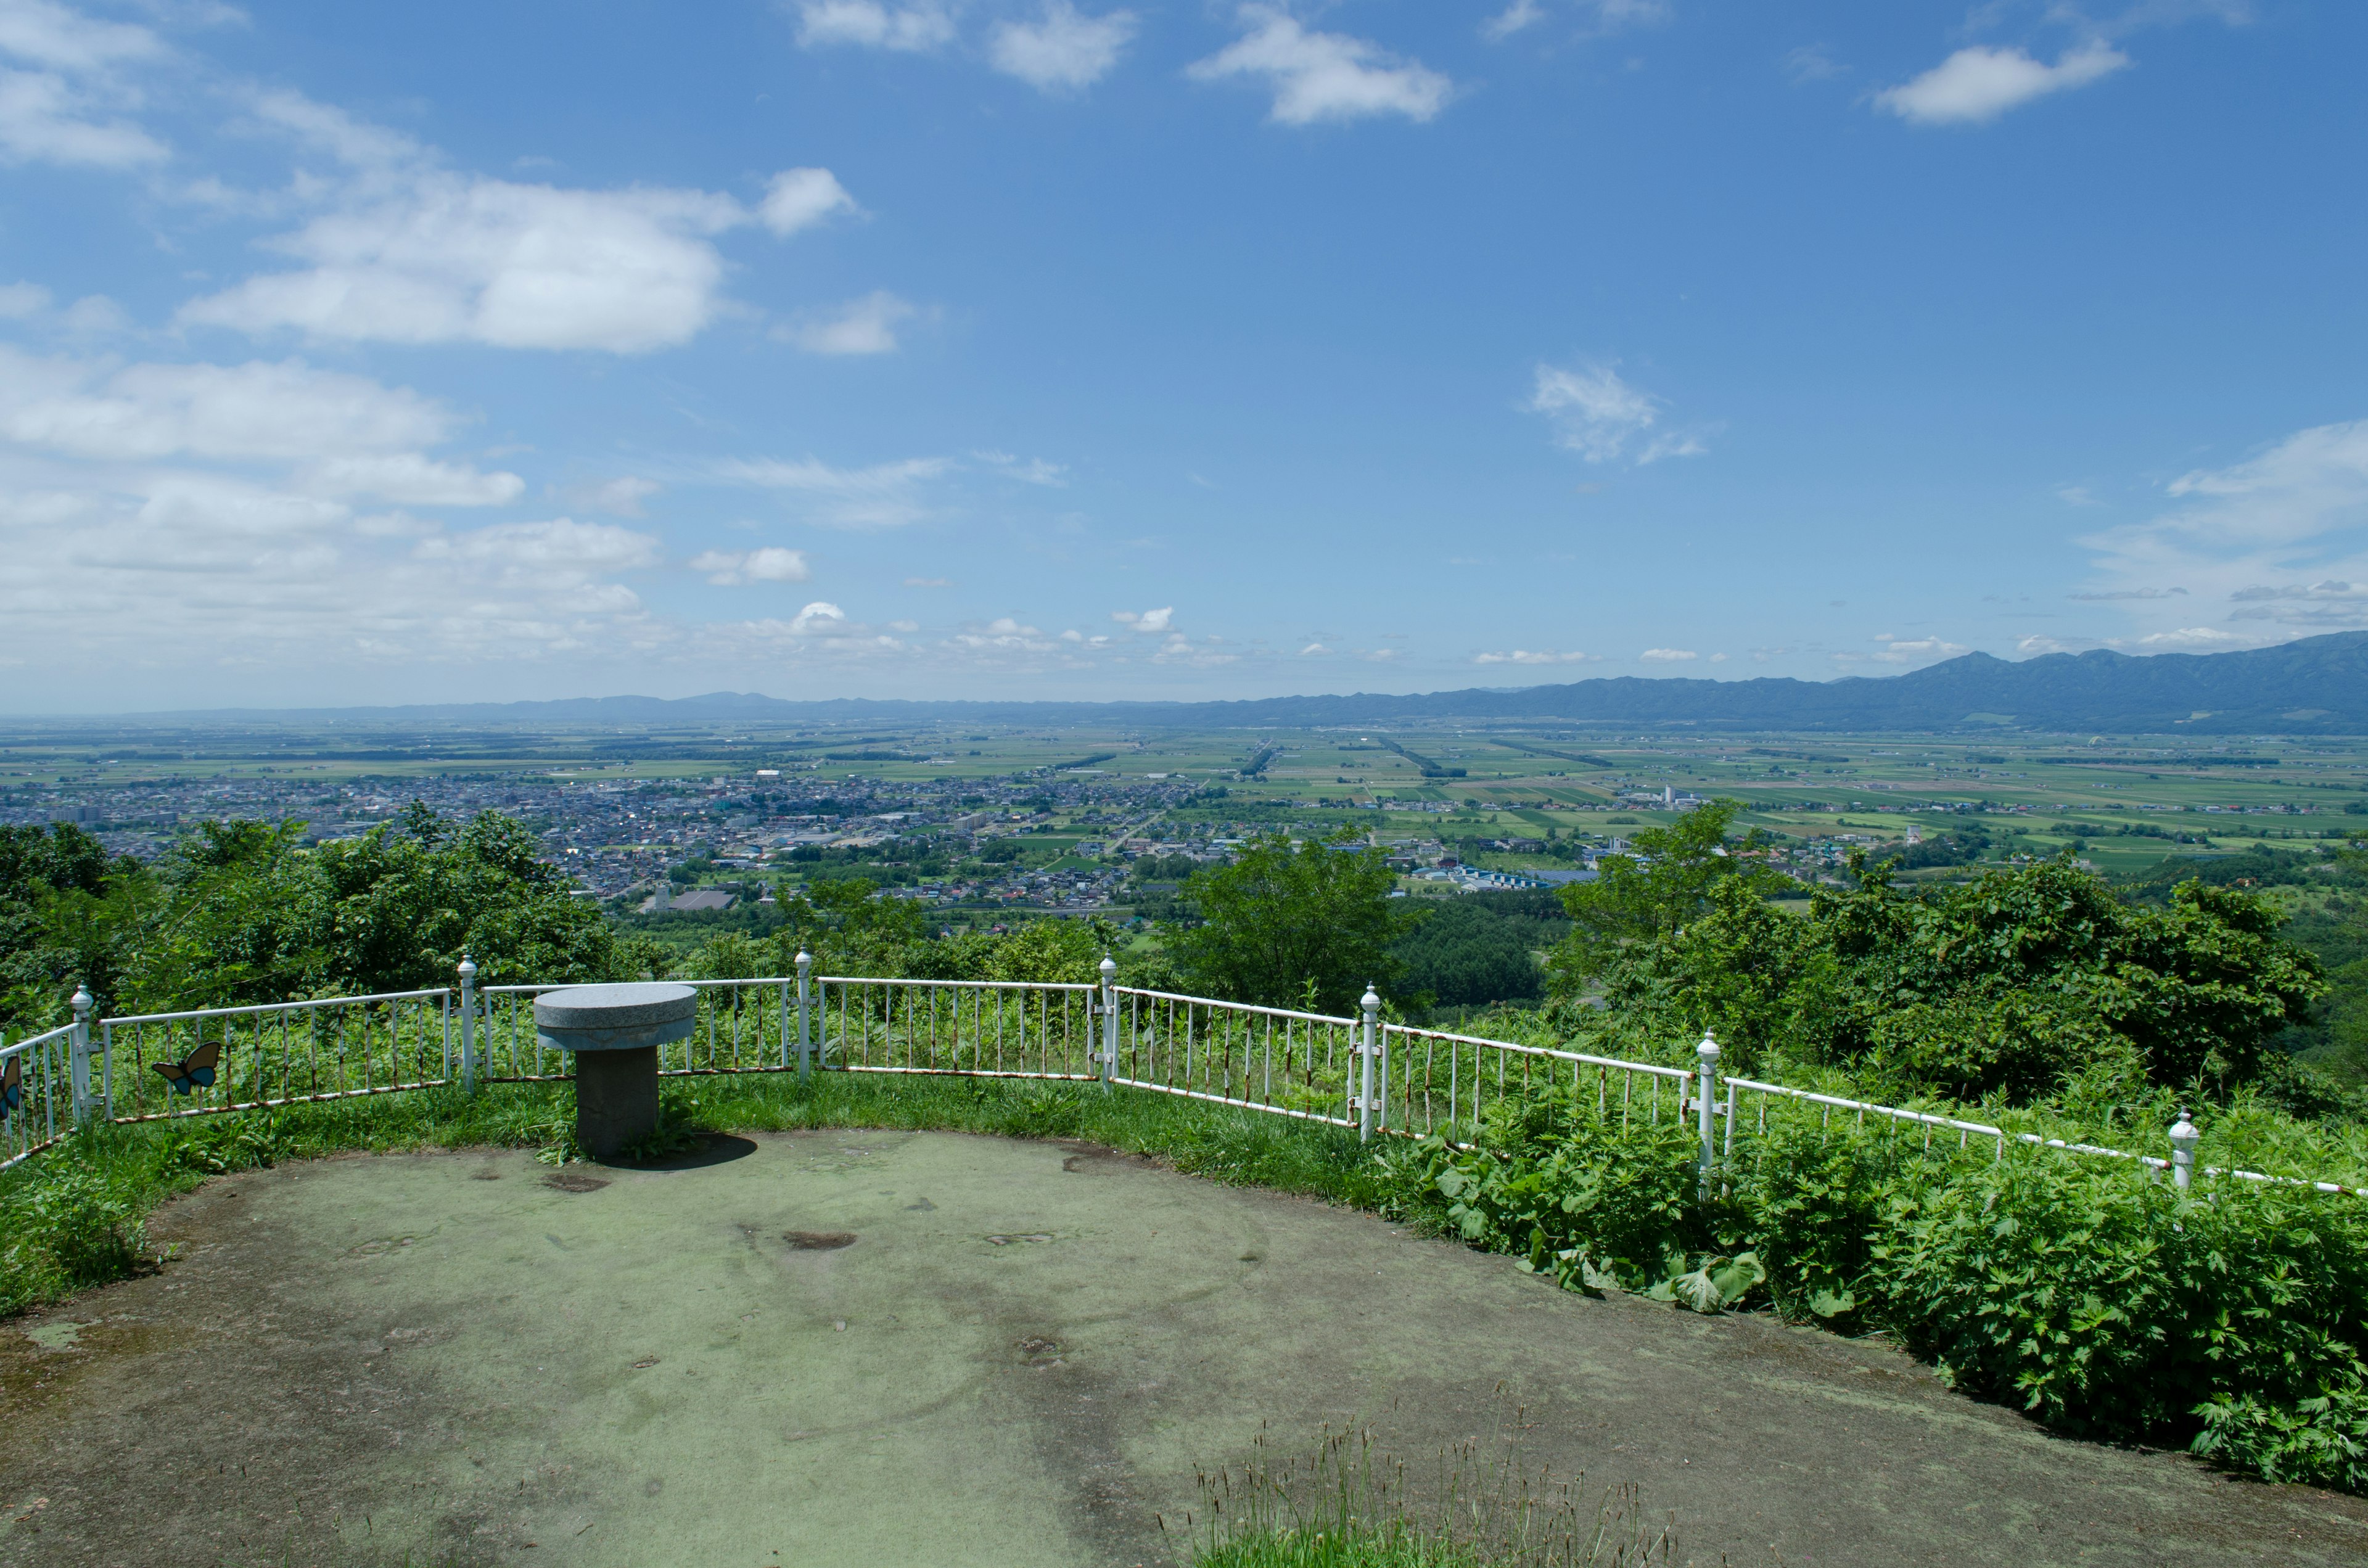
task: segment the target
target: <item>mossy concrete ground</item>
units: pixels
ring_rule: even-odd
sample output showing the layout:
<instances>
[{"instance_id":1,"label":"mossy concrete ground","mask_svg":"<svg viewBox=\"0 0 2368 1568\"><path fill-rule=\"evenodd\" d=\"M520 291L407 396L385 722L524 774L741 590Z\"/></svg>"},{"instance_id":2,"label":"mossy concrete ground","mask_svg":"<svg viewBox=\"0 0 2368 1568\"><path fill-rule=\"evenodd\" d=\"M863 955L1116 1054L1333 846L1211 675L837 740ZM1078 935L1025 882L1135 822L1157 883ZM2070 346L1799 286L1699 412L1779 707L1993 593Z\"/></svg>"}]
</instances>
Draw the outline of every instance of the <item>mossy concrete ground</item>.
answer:
<instances>
[{"instance_id":1,"label":"mossy concrete ground","mask_svg":"<svg viewBox=\"0 0 2368 1568\"><path fill-rule=\"evenodd\" d=\"M550 1168L516 1151L354 1157L223 1177L159 1214L154 1233L180 1250L163 1270L0 1329L7 1419L0 1426L0 1563L773 1565L1046 1567L1183 1562L1197 1471L1240 1461L1260 1432L1279 1453L1311 1448L1324 1426L1368 1420L1420 1472L1442 1446L1493 1435L1518 1407L1524 1457L1596 1489L1633 1483L1647 1513L1675 1518L1678 1562L1738 1564L2356 1564L2368 1559L2368 1507L2358 1500L2228 1480L2181 1458L2054 1438L2009 1412L1963 1399L1896 1352L1751 1316L1705 1319L1628 1298L1595 1301L1368 1215L1201 1181L1083 1146L928 1133L825 1131L731 1139L666 1170Z\"/></svg>"}]
</instances>

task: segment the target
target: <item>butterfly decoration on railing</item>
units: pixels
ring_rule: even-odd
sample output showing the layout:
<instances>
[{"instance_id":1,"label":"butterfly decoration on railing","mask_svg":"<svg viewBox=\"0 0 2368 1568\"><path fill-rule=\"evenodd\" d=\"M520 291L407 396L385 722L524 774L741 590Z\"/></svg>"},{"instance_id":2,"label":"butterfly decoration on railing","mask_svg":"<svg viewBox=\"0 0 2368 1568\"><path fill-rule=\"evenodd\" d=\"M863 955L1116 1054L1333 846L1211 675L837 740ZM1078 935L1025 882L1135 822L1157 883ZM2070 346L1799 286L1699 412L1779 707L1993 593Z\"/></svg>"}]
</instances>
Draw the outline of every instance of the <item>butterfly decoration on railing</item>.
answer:
<instances>
[{"instance_id":1,"label":"butterfly decoration on railing","mask_svg":"<svg viewBox=\"0 0 2368 1568\"><path fill-rule=\"evenodd\" d=\"M165 1077L173 1094L186 1096L191 1094L194 1087L211 1087L215 1082L217 1063L222 1048L220 1041L201 1045L177 1062L155 1062L151 1068Z\"/></svg>"},{"instance_id":2,"label":"butterfly decoration on railing","mask_svg":"<svg viewBox=\"0 0 2368 1568\"><path fill-rule=\"evenodd\" d=\"M23 1056L19 1054L9 1059L5 1069L0 1069L0 1121L4 1121L19 1108L22 1103L22 1069Z\"/></svg>"}]
</instances>

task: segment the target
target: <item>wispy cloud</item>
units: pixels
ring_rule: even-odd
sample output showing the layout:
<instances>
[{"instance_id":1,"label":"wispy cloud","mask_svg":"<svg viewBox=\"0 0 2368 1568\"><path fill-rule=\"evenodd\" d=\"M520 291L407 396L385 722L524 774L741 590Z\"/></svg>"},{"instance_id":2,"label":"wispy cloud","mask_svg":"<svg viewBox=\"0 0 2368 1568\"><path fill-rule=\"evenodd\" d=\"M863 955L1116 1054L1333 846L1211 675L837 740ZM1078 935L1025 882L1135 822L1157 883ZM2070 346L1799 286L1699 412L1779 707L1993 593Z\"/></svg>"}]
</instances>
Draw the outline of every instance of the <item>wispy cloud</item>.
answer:
<instances>
[{"instance_id":1,"label":"wispy cloud","mask_svg":"<svg viewBox=\"0 0 2368 1568\"><path fill-rule=\"evenodd\" d=\"M808 352L846 357L894 353L899 347L895 327L919 314L916 307L888 291L879 290L807 318L782 330L780 334Z\"/></svg>"},{"instance_id":2,"label":"wispy cloud","mask_svg":"<svg viewBox=\"0 0 2368 1568\"><path fill-rule=\"evenodd\" d=\"M951 6L926 2L892 6L876 0L805 0L798 6L800 43L808 48L848 45L906 51L925 51L939 48L954 40L958 29Z\"/></svg>"},{"instance_id":3,"label":"wispy cloud","mask_svg":"<svg viewBox=\"0 0 2368 1568\"><path fill-rule=\"evenodd\" d=\"M1092 85L1109 73L1138 29L1138 19L1131 11L1116 10L1099 16L1083 15L1067 0L1046 0L1034 20L999 22L991 33L988 58L994 68L1047 93L1076 92Z\"/></svg>"},{"instance_id":4,"label":"wispy cloud","mask_svg":"<svg viewBox=\"0 0 2368 1568\"><path fill-rule=\"evenodd\" d=\"M797 460L745 460L722 463L717 472L720 478L769 490L815 498L814 520L850 529L893 528L916 522L931 514L922 496L922 486L948 472L950 460L943 458L920 458L853 469L836 468L812 457Z\"/></svg>"},{"instance_id":5,"label":"wispy cloud","mask_svg":"<svg viewBox=\"0 0 2368 1568\"><path fill-rule=\"evenodd\" d=\"M709 582L721 586L772 583L796 583L808 581L813 574L803 551L780 547L766 547L747 551L706 551L692 558L689 564L692 570L707 574Z\"/></svg>"},{"instance_id":6,"label":"wispy cloud","mask_svg":"<svg viewBox=\"0 0 2368 1568\"><path fill-rule=\"evenodd\" d=\"M1533 389L1525 410L1547 418L1554 427L1556 443L1593 463L1609 462L1633 451L1639 466L1671 458L1703 455L1709 449L1699 432L1657 430L1664 401L1622 380L1613 364L1588 362L1572 370L1541 363L1535 368Z\"/></svg>"},{"instance_id":7,"label":"wispy cloud","mask_svg":"<svg viewBox=\"0 0 2368 1568\"><path fill-rule=\"evenodd\" d=\"M2153 518L2085 537L2103 583L2075 597L2123 603L2141 624L2140 646L2146 635L2187 635L2199 601L2224 603L2239 642L2274 641L2281 628L2307 631L2368 626L2368 596L2354 595L2348 585L2368 581L2368 550L2360 540L2368 522L2368 420L2305 428L2237 463L2189 472L2165 487L2176 508Z\"/></svg>"},{"instance_id":8,"label":"wispy cloud","mask_svg":"<svg viewBox=\"0 0 2368 1568\"><path fill-rule=\"evenodd\" d=\"M2017 48L1966 47L1914 79L1874 95L1877 106L1913 123L1930 125L1967 125L1987 123L2009 110L2040 97L2089 85L2130 65L2130 58L2104 40L2093 39L2066 49L2051 65Z\"/></svg>"},{"instance_id":9,"label":"wispy cloud","mask_svg":"<svg viewBox=\"0 0 2368 1568\"><path fill-rule=\"evenodd\" d=\"M1475 654L1472 662L1477 665L1549 665L1597 662L1604 662L1607 656L1591 654L1577 651L1565 652L1518 650L1505 652L1486 652Z\"/></svg>"},{"instance_id":10,"label":"wispy cloud","mask_svg":"<svg viewBox=\"0 0 2368 1568\"><path fill-rule=\"evenodd\" d=\"M1420 122L1434 119L1453 93L1451 79L1414 61L1395 56L1372 42L1341 34L1310 31L1288 13L1272 6L1248 5L1236 13L1246 34L1219 52L1190 66L1187 74L1195 80L1215 81L1236 77L1262 78L1274 92L1270 118L1275 123L1296 126L1393 114Z\"/></svg>"}]
</instances>

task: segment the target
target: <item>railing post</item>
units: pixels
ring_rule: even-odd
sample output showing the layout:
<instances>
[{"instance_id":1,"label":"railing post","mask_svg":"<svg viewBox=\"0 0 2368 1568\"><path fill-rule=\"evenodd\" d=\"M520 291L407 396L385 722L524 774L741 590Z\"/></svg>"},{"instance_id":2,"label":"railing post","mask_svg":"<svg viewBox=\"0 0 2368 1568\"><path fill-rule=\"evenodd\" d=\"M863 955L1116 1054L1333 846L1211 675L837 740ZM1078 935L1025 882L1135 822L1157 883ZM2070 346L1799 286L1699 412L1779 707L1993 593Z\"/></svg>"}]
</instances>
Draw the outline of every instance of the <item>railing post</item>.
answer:
<instances>
[{"instance_id":1,"label":"railing post","mask_svg":"<svg viewBox=\"0 0 2368 1568\"><path fill-rule=\"evenodd\" d=\"M1099 966L1101 984L1103 1020L1101 1061L1099 1074L1105 1094L1110 1091L1118 1053L1118 1020L1115 993L1116 964L1107 952Z\"/></svg>"},{"instance_id":2,"label":"railing post","mask_svg":"<svg viewBox=\"0 0 2368 1568\"><path fill-rule=\"evenodd\" d=\"M461 994L461 1081L464 1093L473 1095L477 1071L477 1000L476 981L479 969L465 953L457 968Z\"/></svg>"},{"instance_id":3,"label":"railing post","mask_svg":"<svg viewBox=\"0 0 2368 1568\"><path fill-rule=\"evenodd\" d=\"M1377 1025L1381 1000L1370 982L1360 1001L1362 1018L1360 1052L1359 1127L1360 1142L1371 1141L1374 1106L1375 1059L1377 1052Z\"/></svg>"},{"instance_id":4,"label":"railing post","mask_svg":"<svg viewBox=\"0 0 2368 1568\"><path fill-rule=\"evenodd\" d=\"M1697 1107L1700 1146L1698 1165L1700 1196L1705 1199L1709 1196L1712 1172L1715 1158L1713 1122L1713 1100L1716 1084L1716 1071L1720 1049L1708 1031L1697 1046L1698 1070Z\"/></svg>"},{"instance_id":5,"label":"railing post","mask_svg":"<svg viewBox=\"0 0 2368 1568\"><path fill-rule=\"evenodd\" d=\"M812 1054L810 979L813 961L811 955L802 949L796 956L798 1006L798 1071L801 1081L811 1080Z\"/></svg>"},{"instance_id":6,"label":"railing post","mask_svg":"<svg viewBox=\"0 0 2368 1568\"><path fill-rule=\"evenodd\" d=\"M2176 1187L2182 1192L2191 1187L2196 1152L2200 1142L2200 1132L2191 1120L2188 1111L2182 1108L2176 1123L2167 1132L2172 1147L2172 1170Z\"/></svg>"},{"instance_id":7,"label":"railing post","mask_svg":"<svg viewBox=\"0 0 2368 1568\"><path fill-rule=\"evenodd\" d=\"M91 1113L93 1096L90 1081L90 1041L89 1020L94 1002L85 986L78 983L70 1002L74 1018L70 1047L70 1073L75 1122L78 1126L88 1120Z\"/></svg>"}]
</instances>

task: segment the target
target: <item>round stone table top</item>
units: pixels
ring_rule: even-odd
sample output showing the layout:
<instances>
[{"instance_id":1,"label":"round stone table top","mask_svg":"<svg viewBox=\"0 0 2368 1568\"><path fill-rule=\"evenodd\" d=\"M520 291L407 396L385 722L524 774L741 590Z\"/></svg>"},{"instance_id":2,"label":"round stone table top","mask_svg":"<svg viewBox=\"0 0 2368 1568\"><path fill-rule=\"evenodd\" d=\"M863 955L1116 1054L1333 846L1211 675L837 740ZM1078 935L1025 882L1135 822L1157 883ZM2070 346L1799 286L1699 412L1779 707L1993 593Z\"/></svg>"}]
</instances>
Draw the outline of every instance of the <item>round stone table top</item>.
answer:
<instances>
[{"instance_id":1,"label":"round stone table top","mask_svg":"<svg viewBox=\"0 0 2368 1568\"><path fill-rule=\"evenodd\" d=\"M688 1038L696 1027L697 992L691 987L668 982L582 985L545 993L536 998L534 1011L538 1034L546 1045L568 1051L637 1049Z\"/></svg>"}]
</instances>

